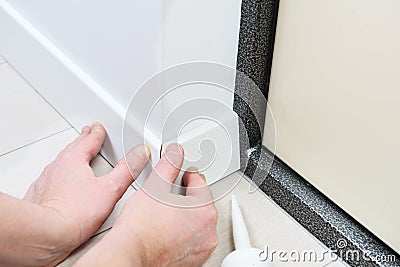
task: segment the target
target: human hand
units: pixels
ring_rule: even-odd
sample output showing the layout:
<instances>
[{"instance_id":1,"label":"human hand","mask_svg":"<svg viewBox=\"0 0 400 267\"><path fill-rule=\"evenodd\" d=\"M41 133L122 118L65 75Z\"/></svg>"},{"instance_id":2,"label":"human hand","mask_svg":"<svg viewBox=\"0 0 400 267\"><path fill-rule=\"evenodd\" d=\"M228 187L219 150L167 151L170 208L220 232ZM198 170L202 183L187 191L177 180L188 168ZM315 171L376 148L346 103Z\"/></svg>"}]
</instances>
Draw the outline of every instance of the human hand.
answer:
<instances>
[{"instance_id":1,"label":"human hand","mask_svg":"<svg viewBox=\"0 0 400 267\"><path fill-rule=\"evenodd\" d=\"M123 158L111 172L101 177L96 177L89 165L90 161L98 154L106 136L105 128L99 123L94 123L91 127L87 126L83 128L81 134L59 154L53 162L46 166L40 176L30 187L24 198L28 201L39 205L57 218L57 227L50 225L46 226L46 221L43 221L44 227L48 227L49 231L60 229L56 234L63 246L59 248L59 244L49 244L57 249L57 258L51 261L62 260L75 248L88 239L102 224L112 211L116 203L136 177L132 177ZM149 152L143 144L134 148L127 154L126 158L134 172L134 176L138 176L148 161Z\"/></svg>"},{"instance_id":2,"label":"human hand","mask_svg":"<svg viewBox=\"0 0 400 267\"><path fill-rule=\"evenodd\" d=\"M111 265L120 266L200 266L215 248L218 242L216 232L217 212L213 203L212 194L205 181L205 177L193 169L184 173L183 182L186 187L186 196L178 195L171 193L172 184L178 176L183 159L183 150L175 144L168 147L153 171L142 187L127 200L111 231L93 248L77 262L77 266L107 266Z\"/></svg>"}]
</instances>

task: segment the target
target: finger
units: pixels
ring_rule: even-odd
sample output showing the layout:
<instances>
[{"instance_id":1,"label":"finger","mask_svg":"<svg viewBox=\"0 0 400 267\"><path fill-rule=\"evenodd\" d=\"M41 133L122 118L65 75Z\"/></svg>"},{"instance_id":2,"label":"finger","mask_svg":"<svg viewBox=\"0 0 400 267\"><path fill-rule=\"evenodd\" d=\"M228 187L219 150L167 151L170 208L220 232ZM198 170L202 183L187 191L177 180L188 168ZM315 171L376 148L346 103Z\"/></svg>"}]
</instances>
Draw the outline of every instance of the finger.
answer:
<instances>
[{"instance_id":1,"label":"finger","mask_svg":"<svg viewBox=\"0 0 400 267\"><path fill-rule=\"evenodd\" d=\"M70 145L70 147L75 147L91 133L91 126L87 126L86 124L81 130L80 135L76 138L74 140ZM92 126L94 124L93 122Z\"/></svg>"},{"instance_id":2,"label":"finger","mask_svg":"<svg viewBox=\"0 0 400 267\"><path fill-rule=\"evenodd\" d=\"M183 182L186 187L186 196L190 196L195 197L201 200L205 204L211 202L212 202L213 199L211 191L206 182L205 176L202 174L200 174L192 168L189 168L184 174L182 178Z\"/></svg>"},{"instance_id":3,"label":"finger","mask_svg":"<svg viewBox=\"0 0 400 267\"><path fill-rule=\"evenodd\" d=\"M148 162L150 158L150 150L148 146L144 145L137 145L129 151L127 155L122 159L118 163L111 172L102 177L106 183L111 186L110 188L115 192L118 198L120 197L140 174Z\"/></svg>"},{"instance_id":4,"label":"finger","mask_svg":"<svg viewBox=\"0 0 400 267\"><path fill-rule=\"evenodd\" d=\"M91 133L91 127L86 125L87 126L84 126L81 130L80 135L70 144L73 145L74 145L78 143L86 137Z\"/></svg>"},{"instance_id":5,"label":"finger","mask_svg":"<svg viewBox=\"0 0 400 267\"><path fill-rule=\"evenodd\" d=\"M168 146L146 182L146 187L152 190L156 189L165 192L169 192L171 189L174 182L179 174L181 168L183 163L184 152L182 147L178 144L169 144Z\"/></svg>"},{"instance_id":6,"label":"finger","mask_svg":"<svg viewBox=\"0 0 400 267\"><path fill-rule=\"evenodd\" d=\"M98 122L94 122L90 127L86 126L82 128L81 133L70 145L68 145L63 154L67 154L74 155L75 159L84 161L88 163L98 154L104 142L106 136L106 132L103 126Z\"/></svg>"},{"instance_id":7,"label":"finger","mask_svg":"<svg viewBox=\"0 0 400 267\"><path fill-rule=\"evenodd\" d=\"M72 142L65 147L57 156L58 159L64 158L75 161L81 162L85 162L89 163L93 158L97 154L101 147L105 137L105 131L103 127L99 123L95 123L91 126L87 126L83 127L79 136ZM92 134L92 127L96 129L97 130ZM98 140L100 141L93 141L93 139ZM92 126L98 125L98 127L94 127Z\"/></svg>"},{"instance_id":8,"label":"finger","mask_svg":"<svg viewBox=\"0 0 400 267\"><path fill-rule=\"evenodd\" d=\"M91 130L91 127L89 126L84 126L81 131L80 136L79 135L78 140L81 136L81 138L89 134L90 134Z\"/></svg>"}]
</instances>

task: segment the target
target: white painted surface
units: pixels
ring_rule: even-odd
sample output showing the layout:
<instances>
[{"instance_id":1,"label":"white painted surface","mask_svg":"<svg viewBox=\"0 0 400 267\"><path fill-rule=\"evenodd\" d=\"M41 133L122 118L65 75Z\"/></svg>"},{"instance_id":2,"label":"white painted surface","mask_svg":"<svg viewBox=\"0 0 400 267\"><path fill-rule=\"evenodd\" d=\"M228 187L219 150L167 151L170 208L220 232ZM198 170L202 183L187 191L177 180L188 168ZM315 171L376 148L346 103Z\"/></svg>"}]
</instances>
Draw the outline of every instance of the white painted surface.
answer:
<instances>
[{"instance_id":1,"label":"white painted surface","mask_svg":"<svg viewBox=\"0 0 400 267\"><path fill-rule=\"evenodd\" d=\"M107 130L108 136L102 150L105 157L112 163L116 163L123 155L122 142L122 127L125 110L121 103L117 101L118 89L109 92L91 76L86 72L50 40L27 20L16 10L4 0L0 0L0 36L5 36L0 43L0 51L7 59L31 84L36 89L77 129L94 121L101 121ZM158 156L159 146L155 145L153 154ZM138 142L143 142L143 138L139 138ZM108 64L103 61L103 65Z\"/></svg>"},{"instance_id":2,"label":"white painted surface","mask_svg":"<svg viewBox=\"0 0 400 267\"><path fill-rule=\"evenodd\" d=\"M220 76L228 76L215 78L216 73L207 74L207 69L199 68L197 72L192 69L186 75L193 77L191 81L198 81L207 83L197 83L178 87L166 94L162 101L163 129L162 139L165 144L177 139L186 150L184 166L188 167L192 165L198 166L200 171L206 174L208 184L212 183L229 174L239 169L239 153L238 118L233 111L234 71L222 72ZM180 64L200 61L218 63L235 70L237 55L241 10L241 0L201 0L170 0L165 3L164 10L163 47L162 63L164 68ZM192 115L191 121L187 120L188 113ZM204 143L205 138L212 142ZM180 130L181 136L176 136ZM218 86L214 84L219 80ZM186 79L181 79L182 83Z\"/></svg>"},{"instance_id":3,"label":"white painted surface","mask_svg":"<svg viewBox=\"0 0 400 267\"><path fill-rule=\"evenodd\" d=\"M46 164L50 163L63 148L75 139L78 135L77 131L70 126L24 79L10 66L6 63L0 65L0 120L2 123L2 129L0 143L0 192L19 198L23 198L30 185L40 174ZM103 175L112 170L112 166L105 160L101 156L97 156L91 163L91 167L97 176ZM125 198L135 190L130 187L127 192L119 202L113 212L100 228L99 231L105 230L111 227L120 211Z\"/></svg>"},{"instance_id":4,"label":"white painted surface","mask_svg":"<svg viewBox=\"0 0 400 267\"><path fill-rule=\"evenodd\" d=\"M18 198L23 198L30 185L40 174L45 166L49 163L54 160L57 154L78 136L77 131L70 126L20 75L6 63L0 66L0 120L2 123L2 130L0 142L0 191L11 195ZM134 190L131 186L118 203L112 213L103 224L98 231L99 232L107 229L111 227L120 211L125 200ZM112 166L100 156L96 156L90 165L97 176L103 175L112 170Z\"/></svg>"},{"instance_id":5,"label":"white painted surface","mask_svg":"<svg viewBox=\"0 0 400 267\"><path fill-rule=\"evenodd\" d=\"M169 144L174 142L181 144L185 152L185 156L182 168L184 170L192 166L196 166L200 172L206 176L206 180L209 185L219 180L236 171L240 168L240 149L239 140L238 117L232 110L232 113L226 115L224 120L221 116L217 122L206 120L198 121L197 128L187 131L182 132L178 138L167 140L163 145L164 148ZM181 186L181 176L175 183Z\"/></svg>"},{"instance_id":6,"label":"white painted surface","mask_svg":"<svg viewBox=\"0 0 400 267\"><path fill-rule=\"evenodd\" d=\"M118 1L114 2L90 0L81 1L77 0L62 1L40 0L31 1L17 0L7 0L7 2L35 27L71 60L95 81L123 107L127 107L130 99L135 91L143 82L160 69L161 45L160 39L163 7L162 0L136 1Z\"/></svg>"},{"instance_id":7,"label":"white painted surface","mask_svg":"<svg viewBox=\"0 0 400 267\"><path fill-rule=\"evenodd\" d=\"M276 151L277 155L325 194L395 250L400 253L400 210L399 201L400 173L398 169L400 158L400 32L399 1L393 0L376 1L346 0L325 1L311 0L281 0L280 6L269 96L269 101L275 118L277 135L276 140ZM266 124L266 133L273 128ZM266 138L263 143L269 146Z\"/></svg>"},{"instance_id":8,"label":"white painted surface","mask_svg":"<svg viewBox=\"0 0 400 267\"><path fill-rule=\"evenodd\" d=\"M189 62L203 61L219 63L235 69L236 65L241 11L241 0L218 0L220 1L206 0L201 1L193 0L170 0L165 4L164 11L163 46L163 53L162 61L163 67L167 67ZM225 96L221 93L217 94L213 92L212 96L216 95L221 97L224 102L233 105L233 95Z\"/></svg>"},{"instance_id":9,"label":"white painted surface","mask_svg":"<svg viewBox=\"0 0 400 267\"><path fill-rule=\"evenodd\" d=\"M183 63L201 61L212 62L225 65L236 70L237 53L239 34L241 10L241 0L205 0L201 1L195 0L170 0L165 4L164 11L163 50L162 61L163 67L168 67ZM214 86L197 85L198 88L191 90L184 90L188 93L182 94L182 90L169 93L163 100L163 114L168 114L176 108L179 104L192 98L205 97L216 100L229 107L233 108L233 93L224 91ZM234 81L232 77L231 86L233 89Z\"/></svg>"},{"instance_id":10,"label":"white painted surface","mask_svg":"<svg viewBox=\"0 0 400 267\"><path fill-rule=\"evenodd\" d=\"M240 15L240 0L230 1L226 0L215 3L211 1L170 1L166 2L159 0L110 3L94 1L70 1L54 2L46 0L31 2L16 0L0 0L0 36L5 36L4 41L0 42L0 52L4 54L10 63L77 129L93 121L101 121L107 129L108 137L101 153L112 163L116 163L123 154L122 129L126 108L132 96L141 84L164 67L193 60L218 62L232 67L236 65L236 60ZM159 118L180 101L184 101L187 95L182 98L167 97L163 102L164 108L159 108L149 122L151 134L150 143L154 155L159 155L161 140ZM199 91L201 96L221 99L221 103L232 106L233 95L214 91ZM144 137L140 134L131 138L133 143L143 143ZM148 91L149 96L155 91ZM200 127L204 125L194 125Z\"/></svg>"},{"instance_id":11,"label":"white painted surface","mask_svg":"<svg viewBox=\"0 0 400 267\"><path fill-rule=\"evenodd\" d=\"M314 250L320 258L326 249L323 245L289 216L271 200L258 191L254 192L247 182L243 180L229 193L228 189L241 178L240 173L236 173L211 186L214 195L221 195L221 193L228 192L227 196L216 202L219 215L217 229L219 244L216 250L203 266L219 266L222 260L233 248L231 217L229 200L232 193L236 194L241 208L254 246L262 247L268 245L270 249L290 251L294 249L298 251ZM74 129L68 129L62 132L38 141L35 131L27 131L22 124L16 128L16 132L23 132L27 135L31 134L35 141L34 143L23 147L16 145L11 148L16 151L0 156L0 190L18 197L22 197L31 182L38 176L45 165L55 158L58 152L79 135ZM18 113L10 112L10 106L17 106L19 102L29 102L31 99L29 94L22 94L21 96L9 99L9 105L0 105L0 113L9 114L1 124L6 128L15 120L34 120L34 117L23 117ZM58 266L72 266L74 262L94 244L99 240L99 236L104 236L106 232L90 239L85 244L81 246ZM101 157L97 156L90 164L97 176L103 175L110 171L112 167ZM124 201L120 201L112 216L102 227L109 228ZM0 80L0 88L4 88L3 82L7 81L4 85L10 85L10 89L20 90L18 85L13 85L9 78ZM45 101L35 102L35 107L39 110L46 109L42 106L50 107ZM45 132L53 126L49 123L41 125L41 131ZM293 266L286 262L276 261L274 266ZM310 262L306 265L321 266L321 263ZM0 77L13 76L16 74L2 73ZM299 267L306 263L300 262L292 264ZM16 144L21 143L17 140L22 136L15 135ZM7 141L0 138L0 147ZM329 263L329 256L323 263ZM30 87L31 92L35 91Z\"/></svg>"}]
</instances>

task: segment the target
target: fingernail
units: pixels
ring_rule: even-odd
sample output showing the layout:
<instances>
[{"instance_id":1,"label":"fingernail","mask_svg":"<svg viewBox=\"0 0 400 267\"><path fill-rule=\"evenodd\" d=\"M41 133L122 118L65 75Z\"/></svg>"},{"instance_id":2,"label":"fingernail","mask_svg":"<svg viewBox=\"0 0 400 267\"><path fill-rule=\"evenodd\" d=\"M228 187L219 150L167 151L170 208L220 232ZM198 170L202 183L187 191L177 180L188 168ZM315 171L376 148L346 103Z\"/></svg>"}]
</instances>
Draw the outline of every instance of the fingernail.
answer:
<instances>
[{"instance_id":1,"label":"fingernail","mask_svg":"<svg viewBox=\"0 0 400 267\"><path fill-rule=\"evenodd\" d=\"M92 129L88 126L84 126L81 131L81 134L85 134L83 133L88 134L89 134L91 130Z\"/></svg>"},{"instance_id":2,"label":"fingernail","mask_svg":"<svg viewBox=\"0 0 400 267\"><path fill-rule=\"evenodd\" d=\"M147 155L148 158L151 159L151 150L149 146L148 145L144 145L145 149L145 151Z\"/></svg>"},{"instance_id":3,"label":"fingernail","mask_svg":"<svg viewBox=\"0 0 400 267\"><path fill-rule=\"evenodd\" d=\"M182 146L176 143L171 143L173 144L168 145L165 151L165 153L171 154L175 154L178 153L182 155L182 157L184 152Z\"/></svg>"},{"instance_id":4,"label":"fingernail","mask_svg":"<svg viewBox=\"0 0 400 267\"><path fill-rule=\"evenodd\" d=\"M199 173L200 177L201 176L204 181L206 181L206 178L204 174Z\"/></svg>"},{"instance_id":5,"label":"fingernail","mask_svg":"<svg viewBox=\"0 0 400 267\"><path fill-rule=\"evenodd\" d=\"M179 144L177 144L181 155L183 156L184 155L184 151L183 147Z\"/></svg>"},{"instance_id":6,"label":"fingernail","mask_svg":"<svg viewBox=\"0 0 400 267\"><path fill-rule=\"evenodd\" d=\"M95 130L101 129L99 128L102 126L100 122L96 121L92 123L91 128Z\"/></svg>"},{"instance_id":7,"label":"fingernail","mask_svg":"<svg viewBox=\"0 0 400 267\"><path fill-rule=\"evenodd\" d=\"M190 173L198 173L198 168L194 166L190 166L192 167L189 167L186 171Z\"/></svg>"},{"instance_id":8,"label":"fingernail","mask_svg":"<svg viewBox=\"0 0 400 267\"><path fill-rule=\"evenodd\" d=\"M138 145L136 146L132 149L135 153L136 153L141 155L146 158L150 159L151 153L151 152L150 148L146 145Z\"/></svg>"}]
</instances>

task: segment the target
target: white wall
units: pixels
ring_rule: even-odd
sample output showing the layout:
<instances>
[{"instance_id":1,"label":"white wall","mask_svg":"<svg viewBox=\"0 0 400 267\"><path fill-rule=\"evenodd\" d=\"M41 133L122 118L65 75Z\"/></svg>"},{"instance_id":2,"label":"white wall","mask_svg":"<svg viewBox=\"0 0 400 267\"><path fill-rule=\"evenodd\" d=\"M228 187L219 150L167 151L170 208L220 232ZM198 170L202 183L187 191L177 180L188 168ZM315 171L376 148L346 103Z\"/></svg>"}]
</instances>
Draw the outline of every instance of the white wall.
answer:
<instances>
[{"instance_id":1,"label":"white wall","mask_svg":"<svg viewBox=\"0 0 400 267\"><path fill-rule=\"evenodd\" d=\"M161 0L133 1L109 1L87 0L83 1L75 0L62 1L40 0L31 1L17 0L7 0L12 6L85 72L103 87L118 102L126 108L135 90L150 76L160 70L161 56L161 38L163 5Z\"/></svg>"},{"instance_id":2,"label":"white wall","mask_svg":"<svg viewBox=\"0 0 400 267\"><path fill-rule=\"evenodd\" d=\"M183 63L201 61L212 62L224 65L232 69L236 69L241 10L241 0L204 0L200 1L196 0L169 0L165 2L164 13L163 47L162 64L164 68ZM202 97L208 97L209 99L217 101L231 109L233 108L233 93L215 86L202 84L178 89L168 94L163 100L163 115L168 114L178 107L181 103ZM185 126L186 130L196 128L200 122ZM231 79L231 83L230 87L234 88L234 77L226 77L226 80ZM178 117L176 124L181 126Z\"/></svg>"},{"instance_id":3,"label":"white wall","mask_svg":"<svg viewBox=\"0 0 400 267\"><path fill-rule=\"evenodd\" d=\"M400 253L400 208L399 203L400 173L398 168L400 161L400 18L399 14L400 2L396 0L375 1L371 0L334 0L330 1L310 0L281 0L278 21L269 95L268 99L272 109L276 124L276 154L320 190L375 234ZM274 129L266 123L264 145L271 148L268 138L268 132Z\"/></svg>"},{"instance_id":4,"label":"white wall","mask_svg":"<svg viewBox=\"0 0 400 267\"><path fill-rule=\"evenodd\" d=\"M0 0L0 54L4 55L10 64L77 129L96 120L101 121L107 129L108 135L101 151L108 161L114 164L123 156L124 149L122 142L123 122L128 104L140 85L163 68L178 63L189 62L193 60L218 62L234 67L236 63L240 14L239 0L201 1L140 0L122 1L66 0L62 1L38 0L31 1L15 0ZM154 116L150 134L146 136L140 131L131 130L135 125L137 117L129 121L127 128L130 132L126 147L147 141L152 148L152 162L157 163L161 147L160 128L157 122L168 109L159 108ZM239 169L238 151L230 162L212 164L224 167L222 174L214 169L210 176L212 182ZM204 136L220 138L221 134L215 127L206 132L202 127ZM237 118L233 117L228 122L228 128L236 130ZM223 95L223 103L232 104L233 94ZM153 96L159 92L160 88L144 91L146 96ZM145 178L152 168L148 165L139 179ZM188 148L194 148L193 138L185 139ZM229 159L222 150L218 155L221 160ZM234 134L236 143L234 149L238 150L238 136ZM109 227L113 220L113 216L103 227ZM177 104L176 99L169 98L171 104ZM202 92L202 96L210 96L207 92ZM201 139L201 134L194 137Z\"/></svg>"},{"instance_id":5,"label":"white wall","mask_svg":"<svg viewBox=\"0 0 400 267\"><path fill-rule=\"evenodd\" d=\"M209 61L235 67L238 42L241 0L202 1L192 0L183 1L175 0L164 1L160 0L140 1L114 1L116 2L90 0L84 1L75 0L65 1L37 0L33 1L13 0L6 0L14 8L61 50L76 64L97 82L124 107L128 105L129 101L135 90L144 82L163 68L186 62L199 61ZM221 96L226 103L233 103L233 96Z\"/></svg>"},{"instance_id":6,"label":"white wall","mask_svg":"<svg viewBox=\"0 0 400 267\"><path fill-rule=\"evenodd\" d=\"M181 63L196 61L209 61L235 67L237 54L241 4L240 0L199 1L195 0L179 1L165 0L135 1L61 1L37 0L33 1L13 0L0 0L0 36L5 38L0 44L0 51L19 72L77 129L95 120L101 121L107 129L108 137L102 151L103 155L114 164L123 154L122 133L122 124L129 101L141 84L165 67ZM233 94L211 88L168 95L149 123L151 125L153 155L159 155L161 136L160 118L184 100L195 97L207 97L220 100L222 104L232 108ZM144 142L143 132L137 130L137 134L130 135L132 144ZM148 90L148 96L154 96L160 90ZM204 127L203 123L192 125L187 128ZM232 116L227 121L237 121L236 116ZM189 140L188 146L192 146Z\"/></svg>"},{"instance_id":7,"label":"white wall","mask_svg":"<svg viewBox=\"0 0 400 267\"><path fill-rule=\"evenodd\" d=\"M175 88L164 97L162 103L163 128L162 139L163 143L177 141L183 145L186 153L183 167L197 166L201 172L205 173L209 183L218 180L239 168L238 118L233 111L234 84L238 45L241 11L241 0L167 0L164 6L163 54L162 60L163 68L190 62L211 62L223 65L233 71L220 71L212 65L204 65L205 67L188 68L178 82L187 82L188 77L192 77L189 81L201 81L209 84L199 83L182 86Z\"/></svg>"}]
</instances>

